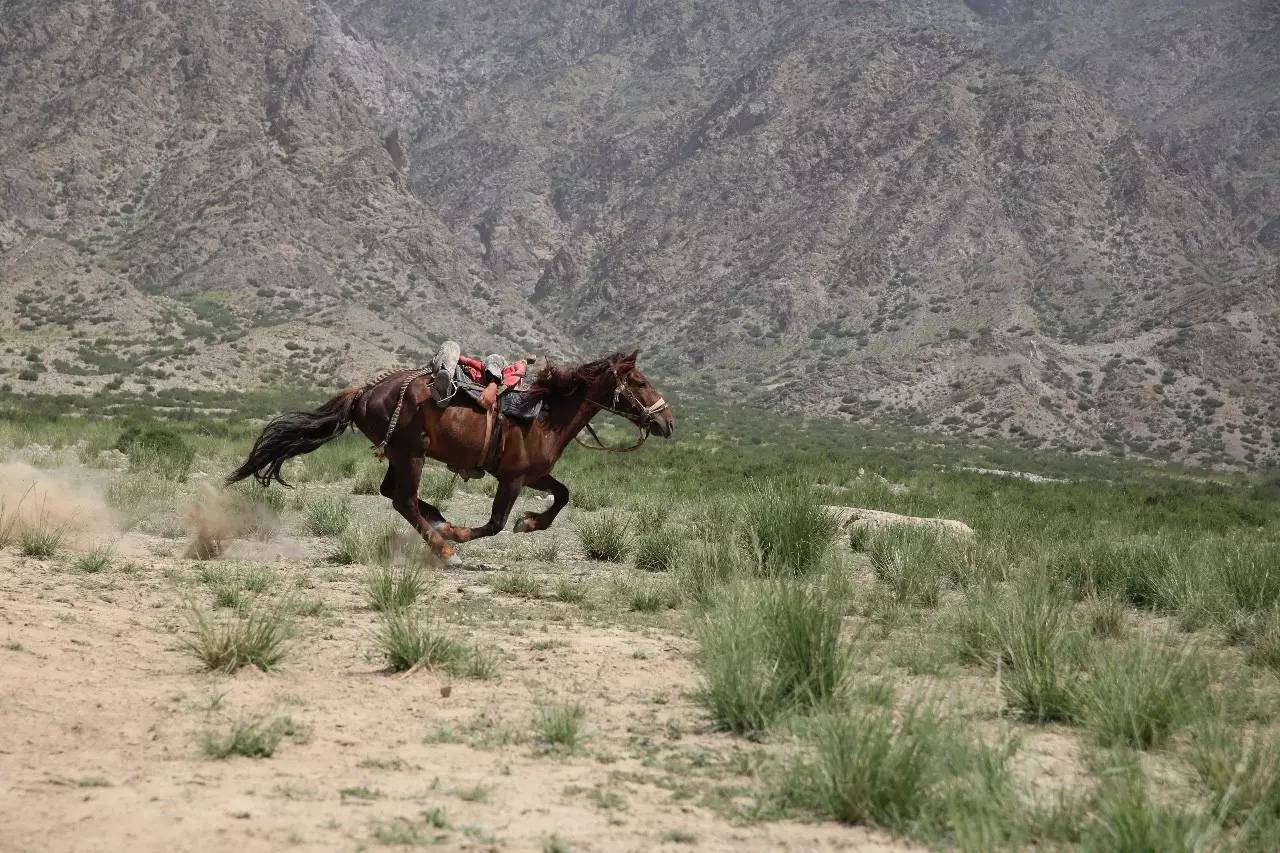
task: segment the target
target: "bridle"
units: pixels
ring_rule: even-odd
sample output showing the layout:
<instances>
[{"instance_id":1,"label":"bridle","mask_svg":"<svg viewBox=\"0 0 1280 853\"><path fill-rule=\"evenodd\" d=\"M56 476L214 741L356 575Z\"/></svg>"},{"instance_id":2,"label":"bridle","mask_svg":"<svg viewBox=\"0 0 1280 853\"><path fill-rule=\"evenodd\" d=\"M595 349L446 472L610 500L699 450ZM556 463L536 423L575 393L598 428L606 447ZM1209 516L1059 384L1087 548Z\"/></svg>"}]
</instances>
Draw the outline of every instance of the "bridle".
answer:
<instances>
[{"instance_id":1,"label":"bridle","mask_svg":"<svg viewBox=\"0 0 1280 853\"><path fill-rule=\"evenodd\" d=\"M584 448L609 452L629 452L637 449L644 444L649 435L652 424L657 421L657 415L671 407L661 396L653 403L647 406L643 405L634 391L614 366L612 372L616 382L611 406L588 398L587 402L601 410L620 416L639 427L639 438L634 444L622 447L612 447L605 445L589 422L585 425L585 429L595 441L595 445L589 444L575 434L574 441ZM637 425L632 419L632 413L619 409L619 401L625 398L640 413L641 421Z\"/></svg>"}]
</instances>

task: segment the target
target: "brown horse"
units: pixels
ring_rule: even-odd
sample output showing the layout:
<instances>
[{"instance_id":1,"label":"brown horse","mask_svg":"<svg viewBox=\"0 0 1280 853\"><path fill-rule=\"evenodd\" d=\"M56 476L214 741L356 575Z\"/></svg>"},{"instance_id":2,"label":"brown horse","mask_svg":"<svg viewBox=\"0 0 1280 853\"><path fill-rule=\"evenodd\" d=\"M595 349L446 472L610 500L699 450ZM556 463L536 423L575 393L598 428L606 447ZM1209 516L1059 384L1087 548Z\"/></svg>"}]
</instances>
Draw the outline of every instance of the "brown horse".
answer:
<instances>
[{"instance_id":1,"label":"brown horse","mask_svg":"<svg viewBox=\"0 0 1280 853\"><path fill-rule=\"evenodd\" d=\"M281 466L290 458L309 453L342 434L351 423L376 445L383 441L389 466L380 490L441 558L454 565L460 561L451 542L466 542L502 531L517 496L524 487L551 493L554 503L542 513L528 513L514 524L515 533L547 529L569 500L569 489L550 474L571 440L602 410L623 416L642 430L670 438L675 424L670 407L636 366L637 352L626 355L619 353L572 368L549 365L540 370L532 389L544 397L543 411L537 419L521 421L504 417L494 447L485 452L486 414L477 405L457 404L441 409L430 399L429 378L406 371L387 375L362 388L346 389L312 412L286 412L268 423L254 444L247 460L226 478L228 485L252 476L265 487L273 479L288 486L280 476ZM482 456L489 456L483 467L499 481L489 521L480 527L459 527L446 521L438 509L417 497L424 461L428 456L456 469L475 468ZM403 387L403 401L394 427L388 433Z\"/></svg>"}]
</instances>

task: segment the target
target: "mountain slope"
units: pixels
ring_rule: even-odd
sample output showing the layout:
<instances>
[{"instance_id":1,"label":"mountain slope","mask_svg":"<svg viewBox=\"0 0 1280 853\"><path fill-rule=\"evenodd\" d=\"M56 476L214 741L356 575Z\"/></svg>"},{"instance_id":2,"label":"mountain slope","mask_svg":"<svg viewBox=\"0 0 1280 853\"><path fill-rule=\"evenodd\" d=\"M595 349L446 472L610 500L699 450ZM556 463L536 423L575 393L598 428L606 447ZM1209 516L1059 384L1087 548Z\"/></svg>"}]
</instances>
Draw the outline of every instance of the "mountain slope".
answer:
<instances>
[{"instance_id":1,"label":"mountain slope","mask_svg":"<svg viewBox=\"0 0 1280 853\"><path fill-rule=\"evenodd\" d=\"M1122 2L716 2L590 3L580 0L410 3L405 0L157 4L152 15L110 0L40 3L22 1L0 18L0 111L2 311L22 326L3 334L10 380L18 389L101 387L131 359L152 365L139 382L226 385L355 379L393 360L416 361L443 335L473 346L583 353L640 343L649 363L773 405L869 420L895 419L957 433L1010 435L1029 445L1150 453L1207 462L1271 459L1280 434L1276 264L1268 217L1271 147L1250 142L1215 165L1210 150L1233 104L1247 113L1231 130L1245 140L1264 135L1274 95L1275 55L1160 77L1161 55L1137 65L1142 87L1125 84L1120 37L1105 41L1090 16L1129 23L1129 40L1180 32L1184 19L1132 0ZM1268 10L1233 11L1224 1L1221 19L1195 56L1217 57Z\"/></svg>"}]
</instances>

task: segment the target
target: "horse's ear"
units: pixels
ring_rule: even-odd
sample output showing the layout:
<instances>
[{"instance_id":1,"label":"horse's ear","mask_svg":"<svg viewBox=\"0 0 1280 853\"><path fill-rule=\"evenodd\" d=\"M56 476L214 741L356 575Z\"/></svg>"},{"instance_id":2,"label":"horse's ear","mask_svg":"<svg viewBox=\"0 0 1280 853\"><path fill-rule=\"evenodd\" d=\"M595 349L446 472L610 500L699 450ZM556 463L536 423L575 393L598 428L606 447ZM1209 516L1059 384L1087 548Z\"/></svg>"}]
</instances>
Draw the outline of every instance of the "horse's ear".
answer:
<instances>
[{"instance_id":1,"label":"horse's ear","mask_svg":"<svg viewBox=\"0 0 1280 853\"><path fill-rule=\"evenodd\" d=\"M636 365L639 353L639 349L637 347L632 353L625 355L621 360L623 364L633 367Z\"/></svg>"}]
</instances>

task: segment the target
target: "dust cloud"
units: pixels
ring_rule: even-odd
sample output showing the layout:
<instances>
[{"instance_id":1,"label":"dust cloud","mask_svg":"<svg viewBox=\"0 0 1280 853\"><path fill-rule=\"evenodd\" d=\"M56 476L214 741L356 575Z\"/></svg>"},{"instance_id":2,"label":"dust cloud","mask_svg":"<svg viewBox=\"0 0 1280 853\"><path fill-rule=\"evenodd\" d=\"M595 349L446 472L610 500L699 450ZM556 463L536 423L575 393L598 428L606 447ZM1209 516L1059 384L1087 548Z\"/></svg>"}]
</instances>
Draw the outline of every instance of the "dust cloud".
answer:
<instances>
[{"instance_id":1,"label":"dust cloud","mask_svg":"<svg viewBox=\"0 0 1280 853\"><path fill-rule=\"evenodd\" d=\"M91 479L84 468L66 466L54 469L41 469L20 461L7 460L0 463L0 533L19 534L23 530L42 526L62 531L65 543L73 547L96 547L104 541L118 536L119 519L107 504L101 485Z\"/></svg>"}]
</instances>

